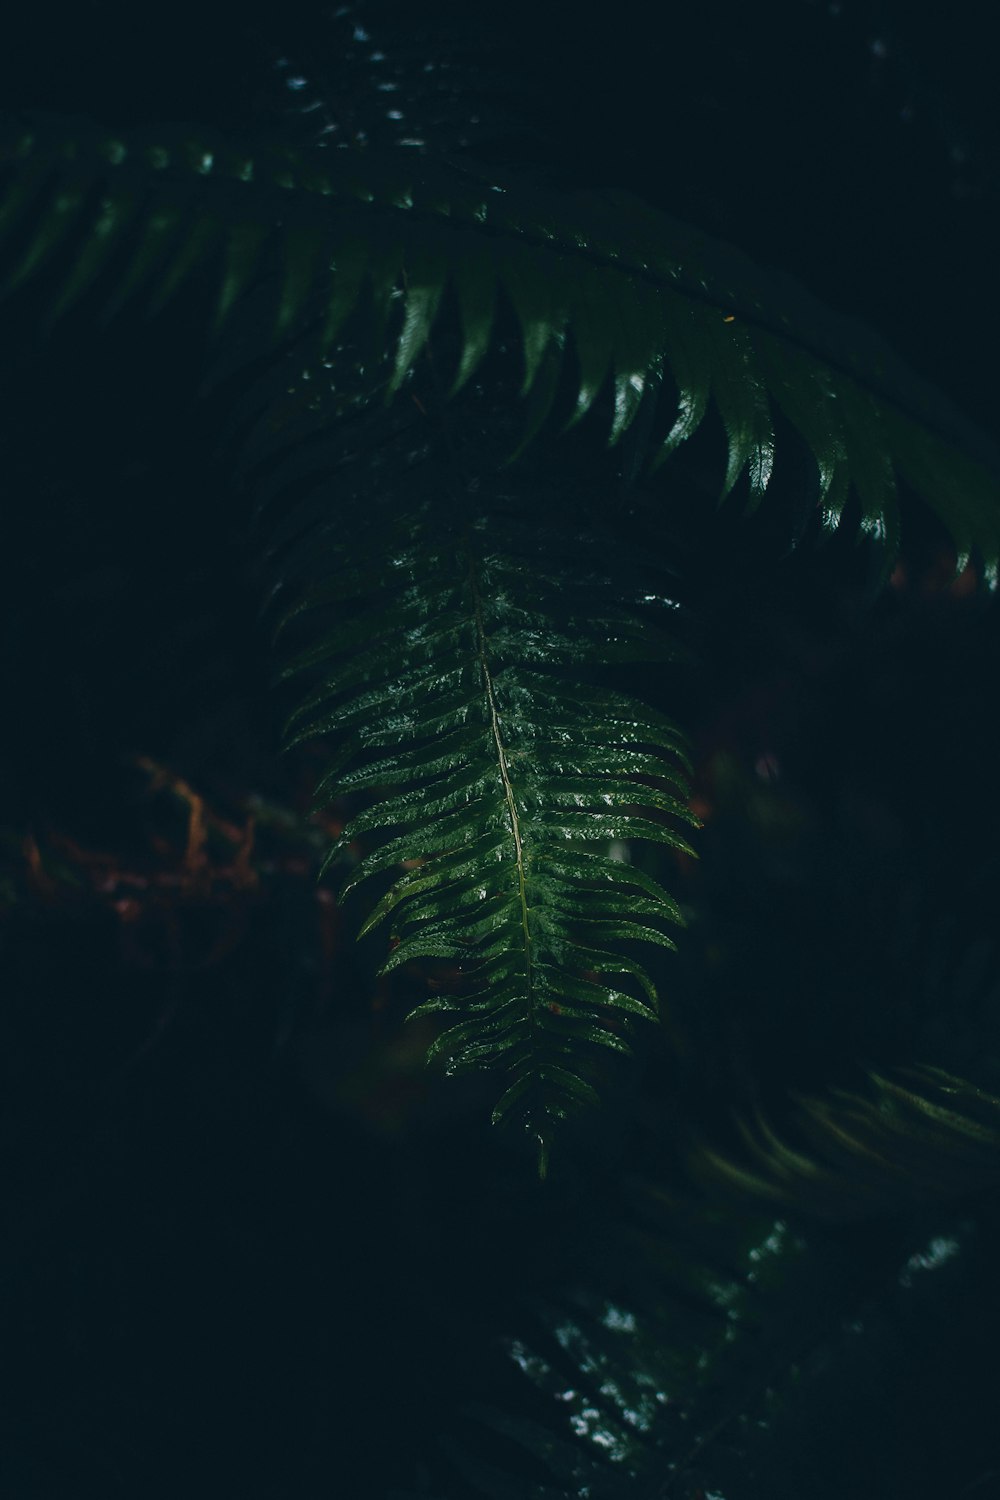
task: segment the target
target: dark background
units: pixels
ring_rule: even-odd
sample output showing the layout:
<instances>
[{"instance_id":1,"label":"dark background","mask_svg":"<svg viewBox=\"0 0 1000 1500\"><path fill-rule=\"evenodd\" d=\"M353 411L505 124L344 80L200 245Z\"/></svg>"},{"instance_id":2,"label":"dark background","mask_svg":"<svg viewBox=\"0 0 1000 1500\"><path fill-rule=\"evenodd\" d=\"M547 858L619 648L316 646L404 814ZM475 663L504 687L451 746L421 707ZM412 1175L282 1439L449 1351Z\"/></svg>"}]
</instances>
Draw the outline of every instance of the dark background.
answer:
<instances>
[{"instance_id":1,"label":"dark background","mask_svg":"<svg viewBox=\"0 0 1000 1500\"><path fill-rule=\"evenodd\" d=\"M429 1034L399 1029L409 996L375 985L313 880L320 840L305 812L320 756L277 757L280 718L257 614L254 548L213 439L214 409L197 401L192 332L183 315L97 333L77 321L42 345L30 304L4 311L2 393L4 697L0 1147L4 1183L2 1495L373 1495L415 1483L459 1390L487 1378L489 1342L527 1295L573 1267L576 1241L611 1212L628 1153L649 1151L642 1109L610 1100L605 1121L541 1196L527 1158L485 1128L487 1090L426 1075L420 1058ZM862 1049L884 1059L922 1048L961 1071L993 1046L995 1016L974 985L967 1003L920 987L928 950L949 957L992 927L997 810L991 752L997 657L996 609L950 584L944 539L914 509L893 589L876 605L864 561L849 546L802 558L781 556L727 514L707 525L696 581L711 685L690 693L708 873L677 875L700 918L678 972L678 1027L690 1040L688 1071L654 1058L646 1095L669 1077L685 1107L710 1117L736 1077L815 1082ZM370 5L358 14L374 45L451 50L458 106L441 105L438 144L461 149L475 67L500 119L470 136L482 156L570 187L631 191L795 275L832 307L864 319L990 433L995 411L998 144L985 11L966 2L935 24L907 5L782 3L760 8L731 4L565 15L560 8L515 4L474 22L462 7ZM0 62L2 103L122 126L178 119L308 141L318 116L377 138L383 126L349 19L303 3L229 12L183 3L158 16L122 5L14 14ZM926 1358L928 1452L895 1454L901 1495L989 1494L991 1388L967 1355L980 1293L974 1287ZM209 819L205 874L186 861L195 798ZM253 812L252 882L232 875ZM322 95L326 114L294 112Z\"/></svg>"}]
</instances>

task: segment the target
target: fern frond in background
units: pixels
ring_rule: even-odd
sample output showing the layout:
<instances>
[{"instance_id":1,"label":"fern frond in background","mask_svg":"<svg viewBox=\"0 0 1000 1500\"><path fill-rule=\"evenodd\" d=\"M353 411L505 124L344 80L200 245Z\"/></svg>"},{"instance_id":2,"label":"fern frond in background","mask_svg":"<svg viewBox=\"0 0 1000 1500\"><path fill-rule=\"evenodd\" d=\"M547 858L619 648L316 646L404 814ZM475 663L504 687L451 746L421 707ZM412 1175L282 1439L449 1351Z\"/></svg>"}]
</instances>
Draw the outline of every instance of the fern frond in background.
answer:
<instances>
[{"instance_id":1,"label":"fern frond in background","mask_svg":"<svg viewBox=\"0 0 1000 1500\"><path fill-rule=\"evenodd\" d=\"M653 468L698 429L712 401L727 432L723 496L745 475L751 505L765 493L774 461L773 405L779 408L812 455L820 479L817 506L824 529L838 528L852 486L860 501L862 530L885 545L887 564L899 547L895 471L936 511L956 542L960 567L975 546L993 577L1000 552L995 453L942 396L906 370L881 341L857 324L833 317L787 279L762 274L743 255L629 199L568 198L561 204L518 181L466 164L424 162L411 153L240 149L208 131L180 130L133 140L52 120L6 129L2 155L10 184L0 213L0 232L14 237L7 293L31 278L68 241L75 249L46 315L55 320L112 264L115 274L110 306L117 309L145 283L152 308L162 306L186 280L211 268L219 286L216 326L263 272L276 282L271 317L259 331L261 349L309 320L322 355L360 302L376 338L389 337L394 366L390 394L402 385L450 296L456 302L463 332L452 380L456 391L468 381L496 340L499 294L516 313L523 353L522 395L536 394L528 438L550 417L565 365L573 423L597 406L612 445L630 428L647 390L661 429L647 456Z\"/></svg>"},{"instance_id":2,"label":"fern frond in background","mask_svg":"<svg viewBox=\"0 0 1000 1500\"><path fill-rule=\"evenodd\" d=\"M938 1485L944 1493L954 1473L935 1456L930 1474L910 1428L886 1421L902 1391L929 1431L975 1439L969 1413L950 1399L947 1383L963 1365L961 1339L982 1315L986 1246L976 1224L960 1213L915 1215L903 1225L857 1236L789 1218L745 1217L635 1191L623 1226L597 1237L574 1284L522 1317L519 1331L503 1340L507 1358L522 1375L523 1388L507 1387L507 1404L472 1393L452 1422L432 1463L434 1500L484 1496L492 1500L625 1500L637 1496L688 1500L715 1493L736 1500L842 1499L845 1494L902 1494L912 1485ZM396 1490L390 1500L417 1500L413 1492Z\"/></svg>"},{"instance_id":3,"label":"fern frond in background","mask_svg":"<svg viewBox=\"0 0 1000 1500\"><path fill-rule=\"evenodd\" d=\"M887 1070L889 1077L869 1069L855 1088L832 1086L823 1097L792 1093L790 1118L779 1127L759 1109L735 1120L746 1159L702 1139L691 1146L687 1164L693 1176L710 1187L725 1187L733 1196L797 1206L803 1210L840 1219L866 1213L881 1212L989 1187L1000 1180L1000 1099L942 1069L929 1065Z\"/></svg>"}]
</instances>

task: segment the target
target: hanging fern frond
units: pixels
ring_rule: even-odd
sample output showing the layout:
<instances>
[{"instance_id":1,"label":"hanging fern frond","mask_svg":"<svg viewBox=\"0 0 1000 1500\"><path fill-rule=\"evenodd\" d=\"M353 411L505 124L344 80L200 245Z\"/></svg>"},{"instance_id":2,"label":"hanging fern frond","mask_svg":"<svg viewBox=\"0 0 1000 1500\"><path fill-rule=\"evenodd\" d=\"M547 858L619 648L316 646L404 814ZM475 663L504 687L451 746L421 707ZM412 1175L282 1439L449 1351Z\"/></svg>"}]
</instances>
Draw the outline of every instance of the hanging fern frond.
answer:
<instances>
[{"instance_id":1,"label":"hanging fern frond","mask_svg":"<svg viewBox=\"0 0 1000 1500\"><path fill-rule=\"evenodd\" d=\"M124 139L85 126L42 120L5 130L0 157L9 186L0 206L0 235L12 240L8 293L51 261L60 267L49 318L60 315L107 271L114 274L113 309L141 290L159 307L186 281L213 268L218 279L217 326L263 273L275 283L269 323L259 331L263 347L308 324L319 352L331 350L350 315L362 307L369 330L388 341L394 368L387 395L399 389L451 299L462 327L452 386L462 388L494 345L501 301L516 315L523 351L523 393L537 395L531 430L538 432L553 406L560 370L573 385L572 422L609 400L608 439L614 443L632 426L645 391L666 418L648 456L652 468L698 429L711 403L724 423L727 447L723 495L744 476L752 505L766 489L774 460L772 406L780 409L814 457L819 477L818 512L827 531L840 525L851 489L859 499L862 530L884 545L887 562L898 546L897 472L934 508L954 539L960 568L976 546L992 579L1000 556L1000 510L995 452L940 395L905 369L879 340L851 320L834 317L789 280L760 272L743 255L629 199L558 198L462 163L432 163L401 152L241 150L206 131L182 130ZM67 244L74 248L68 265L58 261Z\"/></svg>"},{"instance_id":2,"label":"hanging fern frond","mask_svg":"<svg viewBox=\"0 0 1000 1500\"><path fill-rule=\"evenodd\" d=\"M597 1098L594 1083L602 1052L628 1053L633 1022L657 1016L657 993L635 945L674 946L668 932L681 913L657 880L608 851L619 841L640 839L690 851L675 824L696 822L686 807L684 742L675 724L623 693L593 682L593 668L630 661L671 661L678 651L665 625L676 607L668 596L640 582L649 571L631 562L632 598L616 596L616 572L609 570L610 538L558 525L551 503L541 523L508 491L451 505L438 466L409 479L406 498L373 503L348 538L325 553L322 578L284 618L283 630L323 620L319 637L289 663L284 675L318 674L317 685L289 722L289 744L319 735L335 736L334 758L316 793L317 805L364 794L370 803L352 815L326 865L348 847L380 839L347 874L343 893L371 880L384 888L361 933L387 922L394 939L385 974L415 960L443 960L453 967L452 984L413 1013L442 1013L451 1023L430 1049L450 1073L485 1068L500 1070L506 1083L493 1120L519 1120L537 1142L543 1176L554 1123ZM283 582L323 536L311 529L286 554Z\"/></svg>"}]
</instances>

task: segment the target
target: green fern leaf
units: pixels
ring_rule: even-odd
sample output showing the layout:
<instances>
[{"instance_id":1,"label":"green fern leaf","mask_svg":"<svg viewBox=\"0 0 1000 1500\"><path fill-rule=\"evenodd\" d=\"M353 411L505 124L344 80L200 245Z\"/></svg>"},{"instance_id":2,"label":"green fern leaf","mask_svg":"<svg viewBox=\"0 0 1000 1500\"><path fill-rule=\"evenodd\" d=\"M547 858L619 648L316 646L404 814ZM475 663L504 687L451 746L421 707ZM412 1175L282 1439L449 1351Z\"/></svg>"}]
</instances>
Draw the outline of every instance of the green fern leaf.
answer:
<instances>
[{"instance_id":1,"label":"green fern leaf","mask_svg":"<svg viewBox=\"0 0 1000 1500\"><path fill-rule=\"evenodd\" d=\"M174 130L128 141L82 125L40 119L2 132L0 157L9 186L0 203L0 239L12 242L8 293L60 260L60 246L74 245L73 266L60 272L52 316L62 313L118 254L113 309L147 283L156 308L197 272L215 268L220 284L216 323L227 320L265 272L275 284L271 316L258 329L258 349L309 326L320 352L330 351L349 318L360 316L374 359L390 354L389 397L400 388L454 294L461 325L451 386L461 389L500 337L502 303L514 310L523 357L522 395L535 397L522 449L549 417L562 376L571 383L571 423L607 404L608 440L616 443L631 426L644 391L675 389L676 410L650 459L653 466L698 429L711 403L722 418L728 448L721 494L729 494L744 473L751 507L766 490L774 461L771 403L779 405L817 462L821 522L829 531L840 525L851 486L860 500L862 531L880 544L889 562L899 542L895 476L899 472L942 518L963 557L975 545L994 581L1000 552L997 454L938 394L906 370L875 337L850 320L834 317L787 279L763 273L739 253L631 200L559 199L463 164L435 164L404 152L240 151L206 131Z\"/></svg>"},{"instance_id":2,"label":"green fern leaf","mask_svg":"<svg viewBox=\"0 0 1000 1500\"><path fill-rule=\"evenodd\" d=\"M740 1155L701 1138L691 1145L687 1164L698 1180L741 1197L797 1206L824 1216L839 1219L971 1191L995 1184L1000 1177L1000 1099L936 1067L925 1065L880 1072L865 1070L858 1089L835 1087L822 1096L793 1093L790 1117L780 1128L759 1109L735 1117L744 1150Z\"/></svg>"},{"instance_id":3,"label":"green fern leaf","mask_svg":"<svg viewBox=\"0 0 1000 1500\"><path fill-rule=\"evenodd\" d=\"M606 853L615 839L644 837L688 852L676 825L695 822L687 808L682 739L674 725L622 694L597 695L593 686L553 672L612 660L667 657L673 650L664 632L645 627L615 598L607 570L608 540L585 534L563 537L563 570L553 570L545 528L533 525L507 501L465 516L433 501L370 523L371 566L358 566L359 537L343 547L342 568L285 614L286 631L336 602L338 614L320 641L290 662L285 675L320 671L319 683L293 717L288 741L332 733L341 739L334 764L317 789L317 804L365 792L374 799L350 818L337 848L374 836L381 839L349 874L344 892L391 872L394 876L361 930L387 923L394 943L382 972L435 958L459 965L458 987L419 1007L419 1013L443 1012L452 1022L430 1049L450 1073L489 1067L507 1078L493 1118L518 1120L537 1142L543 1174L554 1124L594 1098L601 1053L629 1053L632 1022L657 1017L656 987L633 945L674 946L665 928L680 921L680 910L655 881Z\"/></svg>"}]
</instances>

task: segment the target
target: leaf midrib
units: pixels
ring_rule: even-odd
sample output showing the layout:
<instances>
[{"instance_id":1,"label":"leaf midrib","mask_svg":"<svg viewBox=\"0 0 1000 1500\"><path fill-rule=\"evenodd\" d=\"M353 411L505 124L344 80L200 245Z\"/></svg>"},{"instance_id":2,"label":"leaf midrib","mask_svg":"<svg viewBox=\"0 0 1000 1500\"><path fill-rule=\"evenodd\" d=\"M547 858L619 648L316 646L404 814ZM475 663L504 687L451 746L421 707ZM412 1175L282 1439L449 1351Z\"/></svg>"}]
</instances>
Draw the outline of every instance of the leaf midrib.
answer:
<instances>
[{"instance_id":1,"label":"leaf midrib","mask_svg":"<svg viewBox=\"0 0 1000 1500\"><path fill-rule=\"evenodd\" d=\"M518 883L518 893L525 961L525 974L530 1050L534 1052L534 1035L536 1027L534 977L531 938L528 916L527 884L520 821L506 750L501 731L500 718L487 652L487 636L481 596L476 575L476 557L467 534L463 543L468 559L468 583L472 599L477 641L477 654L490 716L490 721L514 844Z\"/></svg>"}]
</instances>

